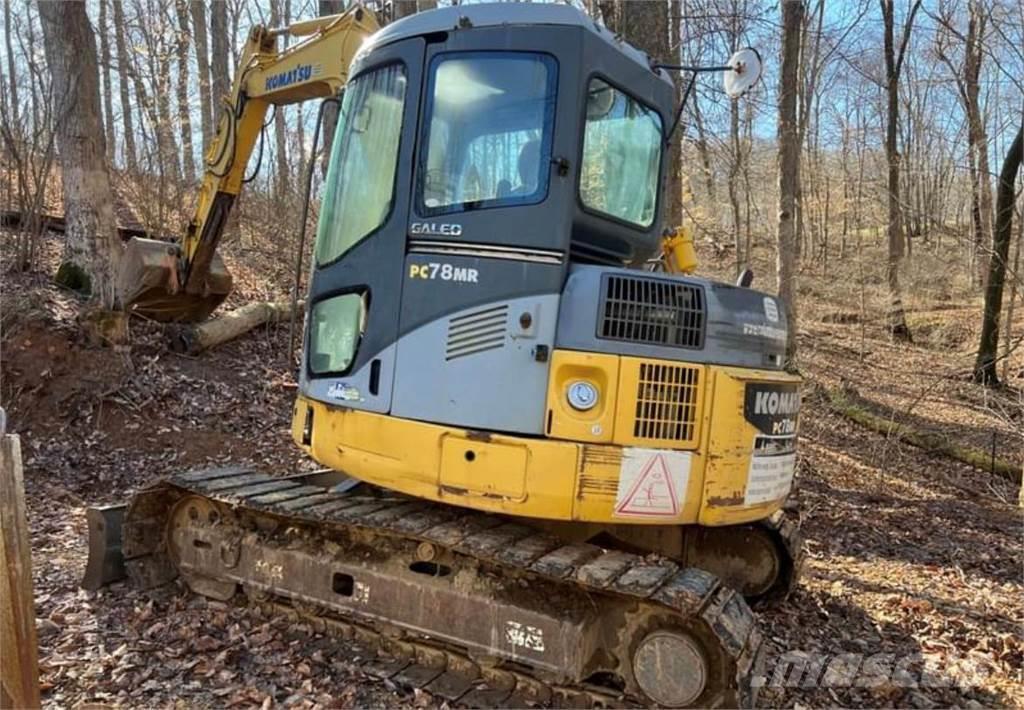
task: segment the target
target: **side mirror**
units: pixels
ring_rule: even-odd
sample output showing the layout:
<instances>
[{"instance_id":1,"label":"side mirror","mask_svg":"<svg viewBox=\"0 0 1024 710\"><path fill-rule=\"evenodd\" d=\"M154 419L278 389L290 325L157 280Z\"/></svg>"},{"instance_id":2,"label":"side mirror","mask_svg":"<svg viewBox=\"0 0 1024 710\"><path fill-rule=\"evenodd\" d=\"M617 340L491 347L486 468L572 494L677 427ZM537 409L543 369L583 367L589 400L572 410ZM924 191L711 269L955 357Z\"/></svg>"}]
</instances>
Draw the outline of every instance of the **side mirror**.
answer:
<instances>
[{"instance_id":1,"label":"side mirror","mask_svg":"<svg viewBox=\"0 0 1024 710\"><path fill-rule=\"evenodd\" d=\"M748 47L735 52L728 61L729 70L723 72L723 81L725 93L731 98L738 98L756 84L762 74L762 62L758 53L755 49Z\"/></svg>"},{"instance_id":2,"label":"side mirror","mask_svg":"<svg viewBox=\"0 0 1024 710\"><path fill-rule=\"evenodd\" d=\"M748 268L745 268L738 277L735 285L742 288L749 288L753 282L754 278L754 274L752 270Z\"/></svg>"}]
</instances>

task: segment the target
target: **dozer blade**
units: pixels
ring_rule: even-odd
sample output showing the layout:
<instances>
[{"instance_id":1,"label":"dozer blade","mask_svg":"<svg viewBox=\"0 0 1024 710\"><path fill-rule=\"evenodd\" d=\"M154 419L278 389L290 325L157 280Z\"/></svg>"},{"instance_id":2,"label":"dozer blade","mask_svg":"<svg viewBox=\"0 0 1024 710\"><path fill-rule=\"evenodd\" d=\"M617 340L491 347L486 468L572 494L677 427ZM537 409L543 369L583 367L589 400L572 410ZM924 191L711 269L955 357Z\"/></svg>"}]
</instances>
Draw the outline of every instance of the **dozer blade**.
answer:
<instances>
[{"instance_id":1,"label":"dozer blade","mask_svg":"<svg viewBox=\"0 0 1024 710\"><path fill-rule=\"evenodd\" d=\"M132 312L160 322L198 322L206 319L223 301L231 291L232 278L219 255L214 255L201 289L196 293L187 292L179 279L177 246L166 242L135 237L129 240L121 271L121 295L126 308Z\"/></svg>"}]
</instances>

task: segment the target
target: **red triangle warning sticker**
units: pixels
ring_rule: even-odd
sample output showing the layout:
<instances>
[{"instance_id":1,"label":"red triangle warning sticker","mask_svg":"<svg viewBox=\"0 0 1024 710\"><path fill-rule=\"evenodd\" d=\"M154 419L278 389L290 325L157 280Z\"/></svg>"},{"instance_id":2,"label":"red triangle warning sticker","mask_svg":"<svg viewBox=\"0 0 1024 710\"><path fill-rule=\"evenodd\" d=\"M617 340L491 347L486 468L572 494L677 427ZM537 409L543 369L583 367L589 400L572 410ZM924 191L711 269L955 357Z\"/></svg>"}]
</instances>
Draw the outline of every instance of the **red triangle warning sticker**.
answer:
<instances>
[{"instance_id":1,"label":"red triangle warning sticker","mask_svg":"<svg viewBox=\"0 0 1024 710\"><path fill-rule=\"evenodd\" d=\"M688 462L685 470L674 476L666 459L666 452L651 452L644 458L634 459L629 467L624 459L620 474L619 493L614 511L617 516L644 516L667 517L678 516L680 509L680 502L677 488L685 490L689 471Z\"/></svg>"}]
</instances>

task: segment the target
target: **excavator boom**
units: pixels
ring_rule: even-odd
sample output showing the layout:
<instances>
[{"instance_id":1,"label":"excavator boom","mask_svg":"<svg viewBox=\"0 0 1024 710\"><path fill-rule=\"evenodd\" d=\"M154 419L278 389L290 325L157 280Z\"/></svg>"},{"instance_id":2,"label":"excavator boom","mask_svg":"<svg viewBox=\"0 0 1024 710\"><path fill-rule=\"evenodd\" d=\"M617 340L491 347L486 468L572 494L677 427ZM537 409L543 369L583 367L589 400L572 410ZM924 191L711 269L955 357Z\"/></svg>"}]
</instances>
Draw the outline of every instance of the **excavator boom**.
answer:
<instances>
[{"instance_id":1,"label":"excavator boom","mask_svg":"<svg viewBox=\"0 0 1024 710\"><path fill-rule=\"evenodd\" d=\"M242 53L230 95L222 98L218 131L206 154L205 167L195 211L177 244L151 239L134 238L129 242L121 278L121 295L124 306L134 312L158 321L195 322L207 318L229 294L233 281L217 251L228 217L245 180L244 173L261 131L268 108L336 95L346 84L350 63L364 40L379 28L373 13L358 5L341 14L299 22L283 28L253 27ZM284 49L277 49L277 38L286 35L302 40Z\"/></svg>"}]
</instances>

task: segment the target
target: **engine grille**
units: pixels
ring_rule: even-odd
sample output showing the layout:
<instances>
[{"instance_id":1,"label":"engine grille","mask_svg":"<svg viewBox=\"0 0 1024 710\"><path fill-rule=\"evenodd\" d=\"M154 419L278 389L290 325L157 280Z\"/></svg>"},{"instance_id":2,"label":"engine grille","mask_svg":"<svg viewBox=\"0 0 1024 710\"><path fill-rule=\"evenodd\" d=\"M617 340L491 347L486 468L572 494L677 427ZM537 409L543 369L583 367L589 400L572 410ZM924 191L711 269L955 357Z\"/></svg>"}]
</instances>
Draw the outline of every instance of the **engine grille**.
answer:
<instances>
[{"instance_id":1,"label":"engine grille","mask_svg":"<svg viewBox=\"0 0 1024 710\"><path fill-rule=\"evenodd\" d=\"M486 351L504 347L507 327L508 305L503 305L484 309L453 318L449 320L446 348L446 361Z\"/></svg>"},{"instance_id":2,"label":"engine grille","mask_svg":"<svg viewBox=\"0 0 1024 710\"><path fill-rule=\"evenodd\" d=\"M703 346L705 307L702 288L696 285L665 280L627 276L607 275L605 279L601 316L598 332L600 338L675 347L698 349Z\"/></svg>"},{"instance_id":3,"label":"engine grille","mask_svg":"<svg viewBox=\"0 0 1024 710\"><path fill-rule=\"evenodd\" d=\"M638 377L633 428L633 436L639 439L678 442L692 442L696 440L697 429L700 369L692 367L647 363L640 363Z\"/></svg>"}]
</instances>

